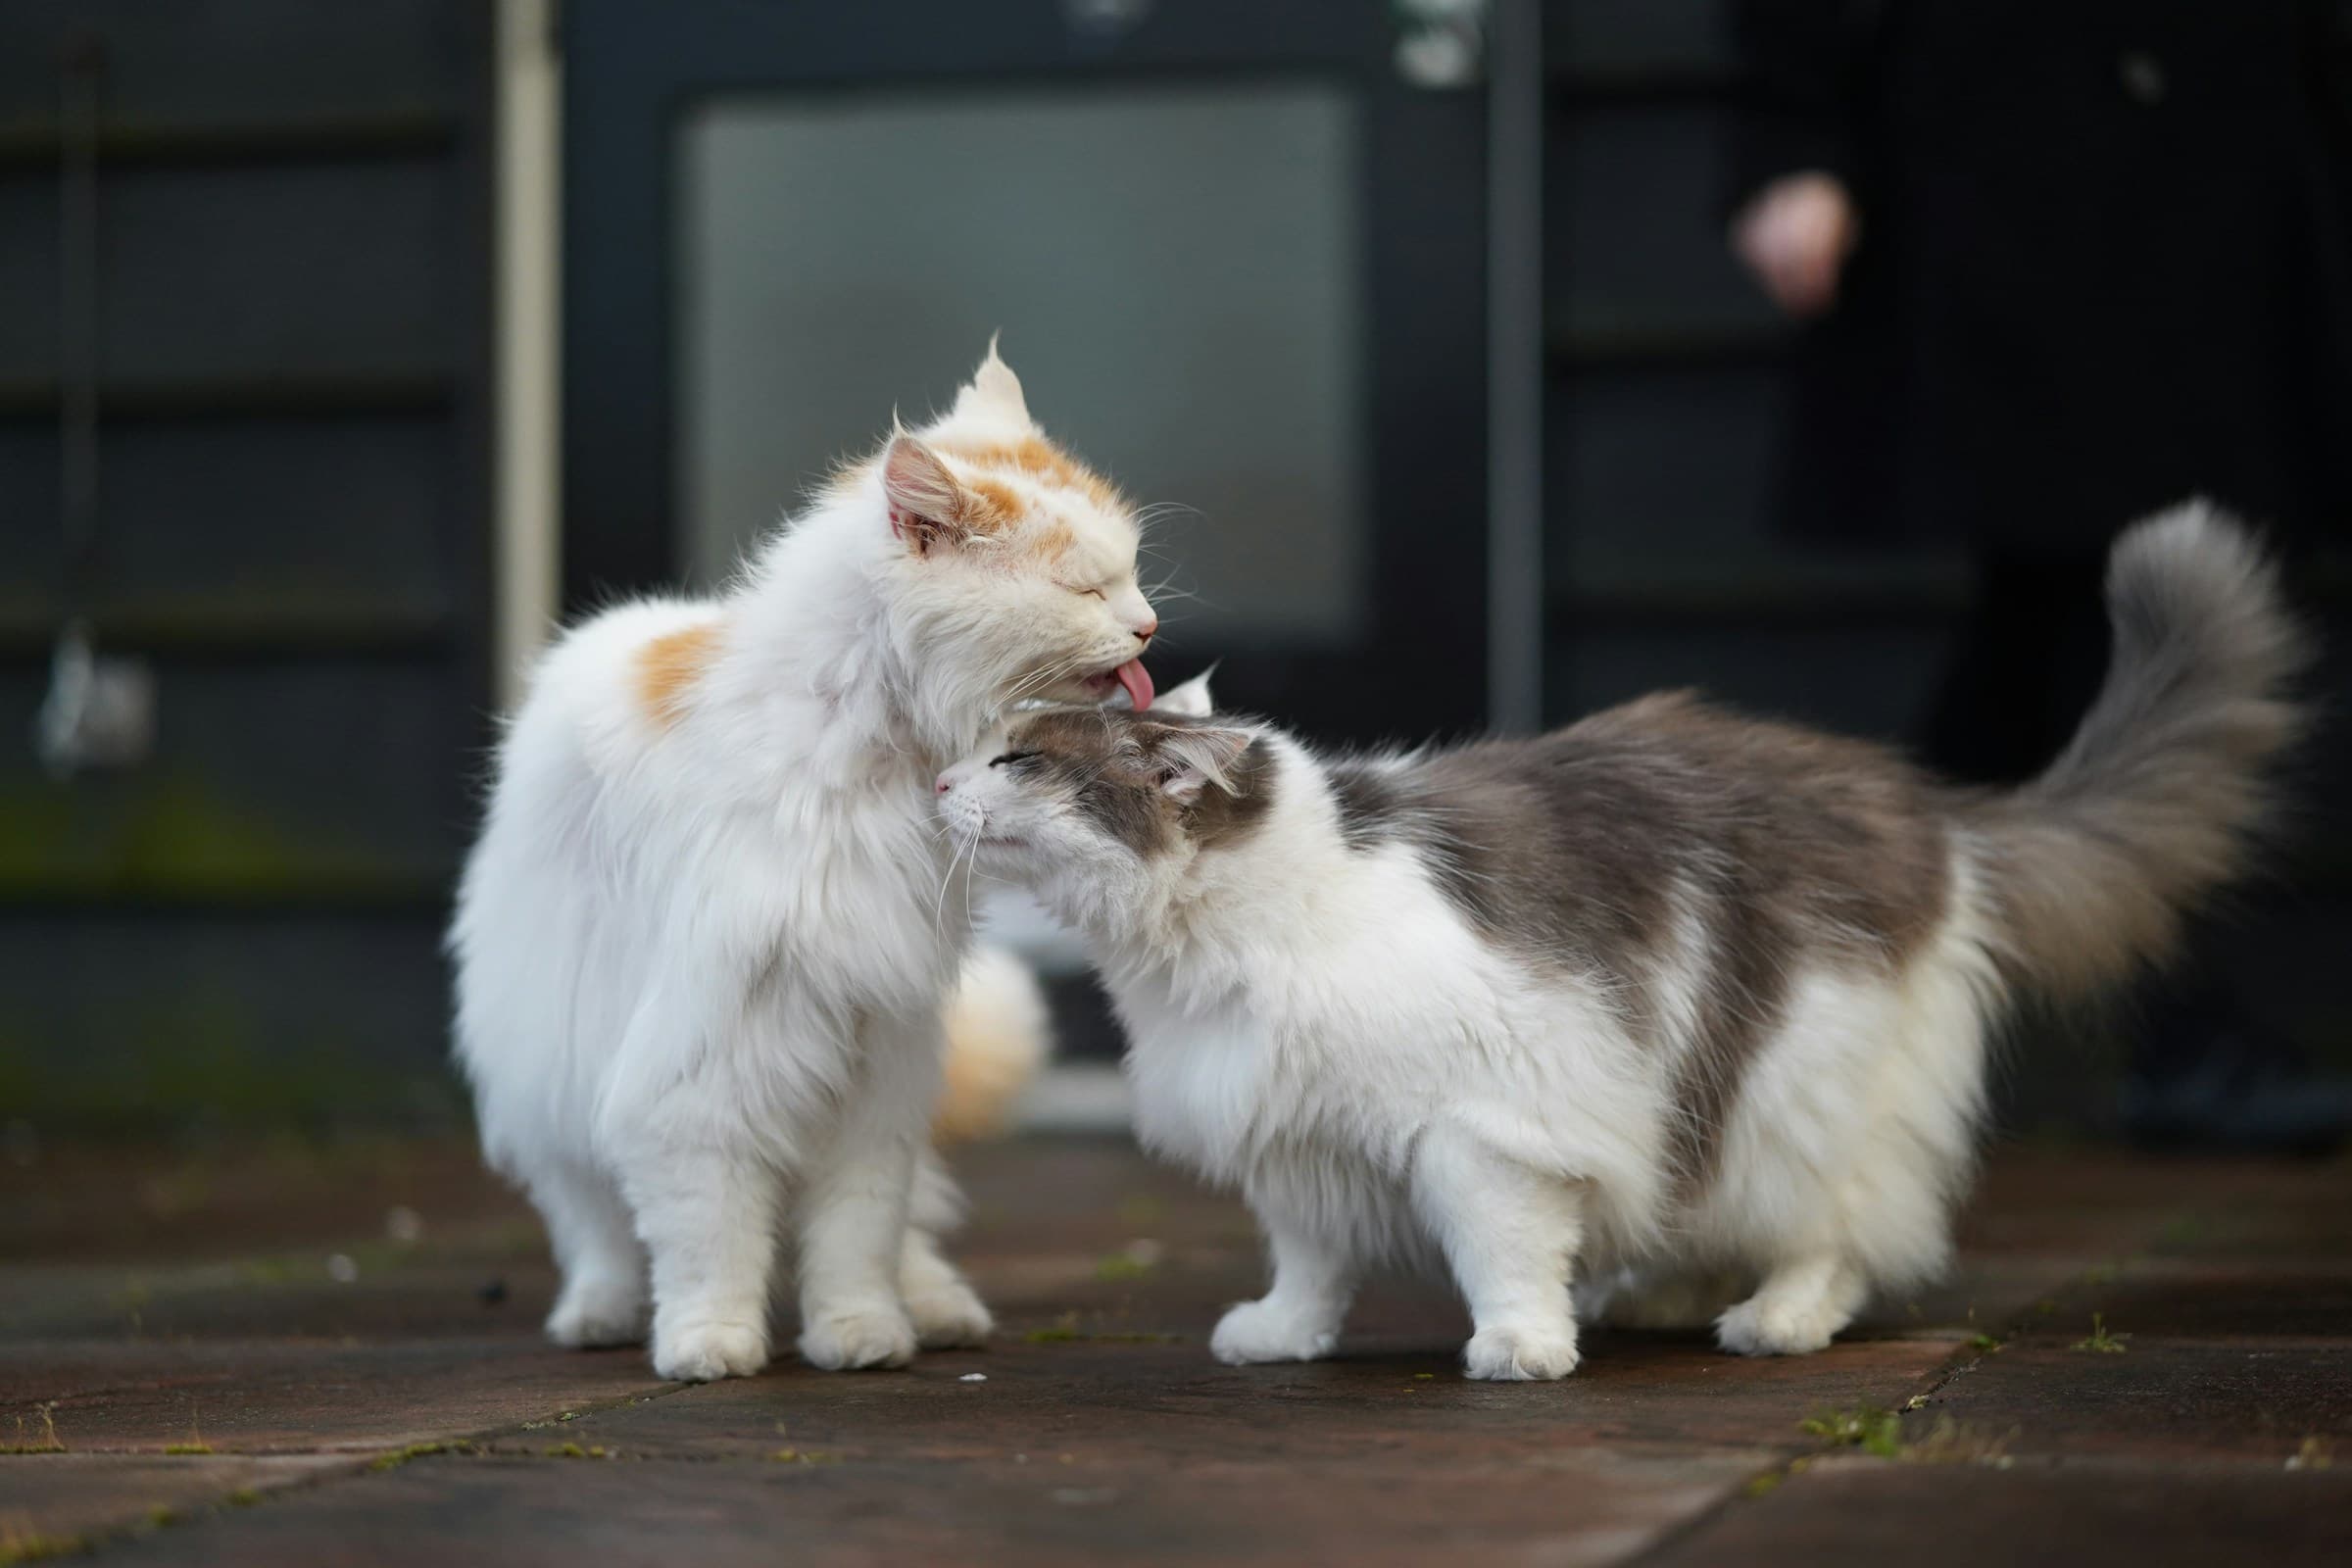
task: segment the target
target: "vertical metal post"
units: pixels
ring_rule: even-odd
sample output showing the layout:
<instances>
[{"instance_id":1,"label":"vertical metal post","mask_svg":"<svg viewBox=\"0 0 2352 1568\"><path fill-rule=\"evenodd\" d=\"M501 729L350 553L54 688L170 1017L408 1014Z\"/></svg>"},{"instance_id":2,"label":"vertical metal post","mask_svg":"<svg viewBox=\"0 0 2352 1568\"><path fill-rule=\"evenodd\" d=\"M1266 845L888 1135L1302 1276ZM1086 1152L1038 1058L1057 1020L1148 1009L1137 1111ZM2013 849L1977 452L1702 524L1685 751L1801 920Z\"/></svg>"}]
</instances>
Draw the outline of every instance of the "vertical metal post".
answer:
<instances>
[{"instance_id":1,"label":"vertical metal post","mask_svg":"<svg viewBox=\"0 0 2352 1568\"><path fill-rule=\"evenodd\" d=\"M60 261L59 293L61 500L67 618L72 622L86 612L97 527L98 273L97 147L102 46L93 38L75 38L66 48L60 75Z\"/></svg>"},{"instance_id":2,"label":"vertical metal post","mask_svg":"<svg viewBox=\"0 0 2352 1568\"><path fill-rule=\"evenodd\" d=\"M1493 0L1487 48L1489 112L1488 268L1489 571L1488 681L1490 722L1500 732L1530 732L1543 724L1544 626L1544 525L1543 156L1544 137L1544 91L1540 0Z\"/></svg>"},{"instance_id":3,"label":"vertical metal post","mask_svg":"<svg viewBox=\"0 0 2352 1568\"><path fill-rule=\"evenodd\" d=\"M560 366L561 70L556 28L558 0L497 0L497 116L495 356L494 690L501 710L512 712L521 701L527 668L557 623L561 561Z\"/></svg>"}]
</instances>

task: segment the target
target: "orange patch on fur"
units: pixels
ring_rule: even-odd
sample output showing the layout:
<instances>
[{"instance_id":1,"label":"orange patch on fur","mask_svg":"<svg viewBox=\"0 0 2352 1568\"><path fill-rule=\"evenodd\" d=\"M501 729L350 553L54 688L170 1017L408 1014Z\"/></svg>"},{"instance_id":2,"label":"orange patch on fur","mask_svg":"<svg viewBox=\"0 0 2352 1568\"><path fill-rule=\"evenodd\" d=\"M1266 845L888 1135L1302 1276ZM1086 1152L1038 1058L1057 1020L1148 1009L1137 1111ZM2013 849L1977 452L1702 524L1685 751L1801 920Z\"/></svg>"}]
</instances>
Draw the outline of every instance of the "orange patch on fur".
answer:
<instances>
[{"instance_id":1,"label":"orange patch on fur","mask_svg":"<svg viewBox=\"0 0 2352 1568\"><path fill-rule=\"evenodd\" d=\"M980 475L960 482L969 502L964 521L973 531L984 534L997 532L1023 514L1025 507L1018 493L1002 480Z\"/></svg>"},{"instance_id":2,"label":"orange patch on fur","mask_svg":"<svg viewBox=\"0 0 2352 1568\"><path fill-rule=\"evenodd\" d=\"M1043 438L1031 436L1015 442L969 446L942 446L939 450L974 467L1016 473L1052 486L1084 492L1097 506L1109 510L1121 504L1115 487Z\"/></svg>"},{"instance_id":3,"label":"orange patch on fur","mask_svg":"<svg viewBox=\"0 0 2352 1568\"><path fill-rule=\"evenodd\" d=\"M705 671L716 652L720 624L711 622L681 629L653 639L638 654L638 691L641 702L656 722L667 727L682 715L686 692Z\"/></svg>"}]
</instances>

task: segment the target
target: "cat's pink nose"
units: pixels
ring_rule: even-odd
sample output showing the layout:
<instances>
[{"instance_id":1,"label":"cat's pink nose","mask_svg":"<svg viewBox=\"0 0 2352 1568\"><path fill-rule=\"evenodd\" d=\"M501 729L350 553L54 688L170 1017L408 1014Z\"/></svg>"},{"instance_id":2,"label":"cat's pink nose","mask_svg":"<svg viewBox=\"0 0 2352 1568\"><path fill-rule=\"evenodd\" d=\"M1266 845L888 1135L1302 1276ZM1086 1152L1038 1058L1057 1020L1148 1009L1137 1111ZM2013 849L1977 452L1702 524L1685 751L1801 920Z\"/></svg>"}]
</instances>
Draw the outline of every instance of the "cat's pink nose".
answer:
<instances>
[{"instance_id":1,"label":"cat's pink nose","mask_svg":"<svg viewBox=\"0 0 2352 1568\"><path fill-rule=\"evenodd\" d=\"M1134 634L1141 643L1148 643L1156 632L1158 623L1155 615L1134 629Z\"/></svg>"},{"instance_id":2,"label":"cat's pink nose","mask_svg":"<svg viewBox=\"0 0 2352 1568\"><path fill-rule=\"evenodd\" d=\"M949 793L953 787L951 778L946 775L940 775L935 782L935 794L944 796Z\"/></svg>"}]
</instances>

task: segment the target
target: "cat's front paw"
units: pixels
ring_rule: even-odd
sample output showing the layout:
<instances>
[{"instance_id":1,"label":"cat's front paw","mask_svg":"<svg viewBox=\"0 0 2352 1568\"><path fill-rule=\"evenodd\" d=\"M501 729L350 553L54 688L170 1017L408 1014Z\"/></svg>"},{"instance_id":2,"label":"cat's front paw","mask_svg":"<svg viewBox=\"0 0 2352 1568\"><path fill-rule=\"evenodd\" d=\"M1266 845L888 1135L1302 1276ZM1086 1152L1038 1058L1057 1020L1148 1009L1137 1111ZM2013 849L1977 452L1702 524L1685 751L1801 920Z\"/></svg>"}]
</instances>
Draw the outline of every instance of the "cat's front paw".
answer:
<instances>
[{"instance_id":1,"label":"cat's front paw","mask_svg":"<svg viewBox=\"0 0 2352 1568\"><path fill-rule=\"evenodd\" d=\"M916 1332L906 1311L893 1307L886 1310L880 1307L826 1313L807 1322L799 1342L800 1354L810 1364L825 1371L906 1366L914 1357L917 1348Z\"/></svg>"},{"instance_id":2,"label":"cat's front paw","mask_svg":"<svg viewBox=\"0 0 2352 1568\"><path fill-rule=\"evenodd\" d=\"M567 1282L545 1323L545 1333L554 1344L572 1348L597 1348L641 1344L646 1337L647 1303L643 1287L634 1281Z\"/></svg>"},{"instance_id":3,"label":"cat's front paw","mask_svg":"<svg viewBox=\"0 0 2352 1568\"><path fill-rule=\"evenodd\" d=\"M1220 1320L1210 1342L1211 1351L1219 1360L1232 1365L1313 1360L1329 1355L1336 1347L1337 1335L1320 1315L1309 1315L1265 1299L1235 1305Z\"/></svg>"},{"instance_id":4,"label":"cat's front paw","mask_svg":"<svg viewBox=\"0 0 2352 1568\"><path fill-rule=\"evenodd\" d=\"M1563 1328L1543 1324L1499 1325L1478 1331L1464 1348L1464 1368L1466 1377L1484 1380L1537 1381L1561 1379L1576 1369L1580 1359L1576 1330L1572 1321Z\"/></svg>"},{"instance_id":5,"label":"cat's front paw","mask_svg":"<svg viewBox=\"0 0 2352 1568\"><path fill-rule=\"evenodd\" d=\"M1717 1321L1717 1341L1725 1350L1746 1355L1786 1355L1810 1353L1827 1348L1847 1319L1834 1310L1834 1302L1810 1300L1767 1300L1759 1295L1729 1309Z\"/></svg>"},{"instance_id":6,"label":"cat's front paw","mask_svg":"<svg viewBox=\"0 0 2352 1568\"><path fill-rule=\"evenodd\" d=\"M679 1327L657 1328L652 1360L659 1377L683 1382L709 1382L730 1377L755 1375L767 1360L767 1336L764 1325L721 1322L702 1322Z\"/></svg>"},{"instance_id":7,"label":"cat's front paw","mask_svg":"<svg viewBox=\"0 0 2352 1568\"><path fill-rule=\"evenodd\" d=\"M978 1347L984 1345L995 1327L990 1311L968 1285L956 1278L906 1296L905 1305L921 1348L936 1349Z\"/></svg>"}]
</instances>

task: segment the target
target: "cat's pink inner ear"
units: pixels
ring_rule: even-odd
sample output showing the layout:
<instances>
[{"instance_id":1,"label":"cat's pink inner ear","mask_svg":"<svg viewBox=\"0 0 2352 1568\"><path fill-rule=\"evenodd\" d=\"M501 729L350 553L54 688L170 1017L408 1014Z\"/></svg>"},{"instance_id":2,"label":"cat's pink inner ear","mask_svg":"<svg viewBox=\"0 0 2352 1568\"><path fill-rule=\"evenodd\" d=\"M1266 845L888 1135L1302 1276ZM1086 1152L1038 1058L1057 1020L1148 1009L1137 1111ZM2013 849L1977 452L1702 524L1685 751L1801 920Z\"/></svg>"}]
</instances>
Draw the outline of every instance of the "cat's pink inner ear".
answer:
<instances>
[{"instance_id":1,"label":"cat's pink inner ear","mask_svg":"<svg viewBox=\"0 0 2352 1568\"><path fill-rule=\"evenodd\" d=\"M1163 792L1184 803L1199 797L1204 785L1211 783L1230 794L1240 794L1240 788L1228 773L1256 738L1249 730L1169 726L1151 737L1150 744L1160 764Z\"/></svg>"},{"instance_id":2,"label":"cat's pink inner ear","mask_svg":"<svg viewBox=\"0 0 2352 1568\"><path fill-rule=\"evenodd\" d=\"M968 505L964 492L941 459L919 440L903 432L893 437L881 461L881 475L893 531L919 550L941 539L954 537L962 531Z\"/></svg>"}]
</instances>

